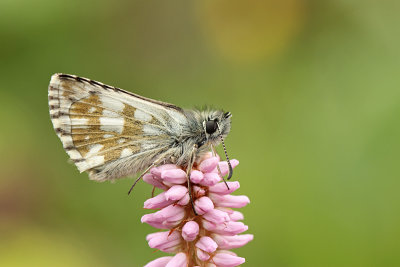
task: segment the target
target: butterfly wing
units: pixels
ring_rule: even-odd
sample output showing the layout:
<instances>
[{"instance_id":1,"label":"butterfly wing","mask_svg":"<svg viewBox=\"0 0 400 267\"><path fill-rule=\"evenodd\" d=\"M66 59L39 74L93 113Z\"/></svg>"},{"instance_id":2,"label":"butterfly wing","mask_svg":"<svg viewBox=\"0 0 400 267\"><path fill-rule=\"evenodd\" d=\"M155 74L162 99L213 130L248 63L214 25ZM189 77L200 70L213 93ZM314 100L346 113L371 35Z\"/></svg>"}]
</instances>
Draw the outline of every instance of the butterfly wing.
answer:
<instances>
[{"instance_id":1,"label":"butterfly wing","mask_svg":"<svg viewBox=\"0 0 400 267\"><path fill-rule=\"evenodd\" d=\"M88 170L90 179L102 181L111 180L135 173L149 166L155 160L155 156L165 153L171 145L174 136L180 133L182 123L185 119L182 110L174 105L142 97L138 95L88 79L66 74L54 74L51 79L49 87L49 105L51 119L56 132L63 144L64 148L81 173Z\"/></svg>"}]
</instances>

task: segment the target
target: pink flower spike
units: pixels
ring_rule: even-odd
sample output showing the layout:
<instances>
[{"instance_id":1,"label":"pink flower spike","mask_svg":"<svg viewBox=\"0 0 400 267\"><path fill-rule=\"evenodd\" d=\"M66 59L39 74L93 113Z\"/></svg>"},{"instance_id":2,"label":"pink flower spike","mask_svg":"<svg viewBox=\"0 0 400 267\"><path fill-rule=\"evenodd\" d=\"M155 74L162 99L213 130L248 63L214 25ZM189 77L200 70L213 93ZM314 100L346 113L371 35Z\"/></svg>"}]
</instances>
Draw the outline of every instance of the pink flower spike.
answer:
<instances>
[{"instance_id":1,"label":"pink flower spike","mask_svg":"<svg viewBox=\"0 0 400 267\"><path fill-rule=\"evenodd\" d=\"M168 200L172 200L174 201L179 200L185 196L185 195L188 191L187 187L180 185L173 185L169 190L165 192L165 198L168 202Z\"/></svg>"},{"instance_id":2,"label":"pink flower spike","mask_svg":"<svg viewBox=\"0 0 400 267\"><path fill-rule=\"evenodd\" d=\"M197 170L193 170L190 175L190 179L192 183L198 184L199 183L203 180L204 176L202 172Z\"/></svg>"},{"instance_id":3,"label":"pink flower spike","mask_svg":"<svg viewBox=\"0 0 400 267\"><path fill-rule=\"evenodd\" d=\"M181 184L187 181L186 172L180 169L171 169L169 170L163 170L161 173L161 178L165 181L175 184Z\"/></svg>"},{"instance_id":4,"label":"pink flower spike","mask_svg":"<svg viewBox=\"0 0 400 267\"><path fill-rule=\"evenodd\" d=\"M225 267L232 267L237 266L244 263L245 261L245 259L240 257L229 254L224 252L219 252L221 253L217 253L213 258L213 262L218 266Z\"/></svg>"},{"instance_id":5,"label":"pink flower spike","mask_svg":"<svg viewBox=\"0 0 400 267\"><path fill-rule=\"evenodd\" d=\"M216 185L210 186L209 191L209 192L214 193L225 195L225 194L229 194L237 190L240 186L239 182L235 181L236 182L227 182L229 189L227 187L225 184L226 183L217 183Z\"/></svg>"},{"instance_id":6,"label":"pink flower spike","mask_svg":"<svg viewBox=\"0 0 400 267\"><path fill-rule=\"evenodd\" d=\"M194 241L199 233L199 225L194 221L189 221L183 226L182 231L182 237L187 241Z\"/></svg>"},{"instance_id":7,"label":"pink flower spike","mask_svg":"<svg viewBox=\"0 0 400 267\"><path fill-rule=\"evenodd\" d=\"M165 267L169 261L173 258L172 256L168 256L166 257L162 257L152 261L145 265L144 267Z\"/></svg>"},{"instance_id":8,"label":"pink flower spike","mask_svg":"<svg viewBox=\"0 0 400 267\"><path fill-rule=\"evenodd\" d=\"M241 208L245 206L251 202L247 196L242 196L224 195L220 195L212 193L212 195L210 192L209 196L216 205L216 206L223 207L237 208Z\"/></svg>"},{"instance_id":9,"label":"pink flower spike","mask_svg":"<svg viewBox=\"0 0 400 267\"><path fill-rule=\"evenodd\" d=\"M214 207L213 203L210 198L204 196L198 199L194 202L194 207L197 213L197 214L202 215L211 210L215 208Z\"/></svg>"},{"instance_id":10,"label":"pink flower spike","mask_svg":"<svg viewBox=\"0 0 400 267\"><path fill-rule=\"evenodd\" d=\"M146 182L163 190L163 192L154 197L147 200L144 205L147 208L162 209L143 216L141 221L159 229L169 229L168 231L149 234L146 238L150 247L164 252L177 254L172 257L162 257L147 264L146 267L186 267L190 266L199 267L231 267L241 265L245 260L234 253L224 249L231 249L241 247L253 239L253 235L247 234L237 235L247 230L248 226L239 221L243 219L243 213L231 209L242 207L249 203L249 199L245 196L235 196L229 195L240 187L239 182L228 182L229 190L221 180L217 167L219 163L223 174L227 174L228 166L226 162L219 162L219 157L213 157L211 152L206 154L197 159L190 174L190 191L188 187L186 173L188 169L184 166L178 166L171 164L162 165L151 169L150 173L145 175ZM235 167L239 162L235 160L231 160L232 166ZM194 207L190 201L190 196L193 201Z\"/></svg>"},{"instance_id":11,"label":"pink flower spike","mask_svg":"<svg viewBox=\"0 0 400 267\"><path fill-rule=\"evenodd\" d=\"M176 254L168 263L165 267L187 267L188 263L187 264L187 259L186 254L181 252L181 253Z\"/></svg>"},{"instance_id":12,"label":"pink flower spike","mask_svg":"<svg viewBox=\"0 0 400 267\"><path fill-rule=\"evenodd\" d=\"M201 162L199 166L199 170L204 173L212 172L217 166L219 159L216 157L211 157L207 159L206 159Z\"/></svg>"},{"instance_id":13,"label":"pink flower spike","mask_svg":"<svg viewBox=\"0 0 400 267\"><path fill-rule=\"evenodd\" d=\"M198 242L196 242L196 247L197 247L202 250L206 252L211 253L215 251L218 247L217 243L211 238L207 236L204 236L200 238Z\"/></svg>"}]
</instances>

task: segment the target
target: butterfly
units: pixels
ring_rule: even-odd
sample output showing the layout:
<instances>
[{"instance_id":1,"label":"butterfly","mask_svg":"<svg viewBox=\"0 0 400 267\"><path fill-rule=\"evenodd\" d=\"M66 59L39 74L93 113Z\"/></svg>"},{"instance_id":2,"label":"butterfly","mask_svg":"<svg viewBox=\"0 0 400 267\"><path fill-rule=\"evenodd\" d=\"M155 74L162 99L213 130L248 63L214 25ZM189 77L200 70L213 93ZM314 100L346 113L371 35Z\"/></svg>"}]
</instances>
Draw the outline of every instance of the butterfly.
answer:
<instances>
[{"instance_id":1,"label":"butterfly","mask_svg":"<svg viewBox=\"0 0 400 267\"><path fill-rule=\"evenodd\" d=\"M190 171L195 161L205 153L211 151L215 152L215 146L222 143L229 167L228 180L232 175L232 169L223 139L230 133L231 123L231 113L220 110L206 110L184 109L171 104L151 99L111 86L89 79L67 74L54 74L51 78L48 93L50 116L55 130L71 160L81 172L87 171L91 180L102 181L113 180L143 172L135 182L130 191L139 179L154 166L167 163L175 164Z\"/></svg>"}]
</instances>

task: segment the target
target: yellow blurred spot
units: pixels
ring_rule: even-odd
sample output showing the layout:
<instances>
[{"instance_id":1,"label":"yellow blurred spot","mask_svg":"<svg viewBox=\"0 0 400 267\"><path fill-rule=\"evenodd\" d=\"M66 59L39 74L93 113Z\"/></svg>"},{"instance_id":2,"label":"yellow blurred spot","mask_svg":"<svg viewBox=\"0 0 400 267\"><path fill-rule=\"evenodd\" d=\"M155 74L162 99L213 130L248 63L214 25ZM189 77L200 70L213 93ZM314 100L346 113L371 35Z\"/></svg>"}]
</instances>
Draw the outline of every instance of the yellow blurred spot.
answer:
<instances>
[{"instance_id":1,"label":"yellow blurred spot","mask_svg":"<svg viewBox=\"0 0 400 267\"><path fill-rule=\"evenodd\" d=\"M304 25L305 9L303 0L292 0L278 1L268 0L264 1L254 0L245 1L235 0L207 0L203 1L198 1L199 22L204 29L206 36L216 47L223 56L229 59L240 62L251 62L266 59L282 52L290 43L302 27Z\"/></svg>"}]
</instances>

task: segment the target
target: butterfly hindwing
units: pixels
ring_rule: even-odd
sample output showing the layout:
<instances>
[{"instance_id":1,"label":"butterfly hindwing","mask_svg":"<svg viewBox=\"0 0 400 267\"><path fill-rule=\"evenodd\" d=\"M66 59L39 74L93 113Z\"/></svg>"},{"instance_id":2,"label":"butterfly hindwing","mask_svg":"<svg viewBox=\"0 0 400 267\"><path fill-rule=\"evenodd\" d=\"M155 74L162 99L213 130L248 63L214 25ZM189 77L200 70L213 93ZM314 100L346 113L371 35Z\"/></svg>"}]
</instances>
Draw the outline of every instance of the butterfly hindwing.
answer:
<instances>
[{"instance_id":1,"label":"butterfly hindwing","mask_svg":"<svg viewBox=\"0 0 400 267\"><path fill-rule=\"evenodd\" d=\"M89 170L90 178L96 180L107 180L137 172L144 164L132 164L140 156L160 151L169 143L165 141L170 137L169 130L172 126L176 132L180 126L179 121L184 119L180 108L170 104L144 98L123 90L84 78L63 74L54 74L49 85L49 99L50 115L56 132L63 144L64 148L81 173ZM103 172L110 165L121 170L112 171L112 175Z\"/></svg>"}]
</instances>

